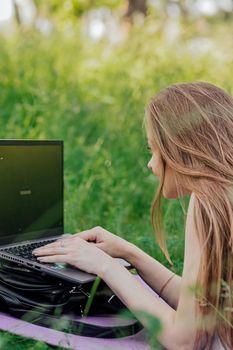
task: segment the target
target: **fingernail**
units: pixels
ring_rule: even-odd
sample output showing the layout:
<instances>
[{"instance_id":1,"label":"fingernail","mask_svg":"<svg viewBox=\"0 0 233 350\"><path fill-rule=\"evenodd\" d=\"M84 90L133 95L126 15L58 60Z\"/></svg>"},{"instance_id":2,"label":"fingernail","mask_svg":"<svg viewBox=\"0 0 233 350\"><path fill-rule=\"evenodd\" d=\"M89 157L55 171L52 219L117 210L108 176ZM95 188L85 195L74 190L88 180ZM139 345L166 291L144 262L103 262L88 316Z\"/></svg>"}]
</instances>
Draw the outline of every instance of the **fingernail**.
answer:
<instances>
[{"instance_id":1,"label":"fingernail","mask_svg":"<svg viewBox=\"0 0 233 350\"><path fill-rule=\"evenodd\" d=\"M42 257L38 257L37 259L41 261L42 261L46 260Z\"/></svg>"}]
</instances>

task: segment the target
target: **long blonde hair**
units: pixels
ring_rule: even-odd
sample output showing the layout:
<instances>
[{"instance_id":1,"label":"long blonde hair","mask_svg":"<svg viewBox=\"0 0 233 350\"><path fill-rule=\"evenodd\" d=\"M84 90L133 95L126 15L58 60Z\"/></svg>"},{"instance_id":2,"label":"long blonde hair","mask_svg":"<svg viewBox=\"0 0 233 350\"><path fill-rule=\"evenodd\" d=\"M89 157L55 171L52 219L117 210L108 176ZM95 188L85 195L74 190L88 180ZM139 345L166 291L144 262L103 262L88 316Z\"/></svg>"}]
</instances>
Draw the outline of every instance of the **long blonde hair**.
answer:
<instances>
[{"instance_id":1,"label":"long blonde hair","mask_svg":"<svg viewBox=\"0 0 233 350\"><path fill-rule=\"evenodd\" d=\"M233 310L232 306L233 248L233 98L222 89L212 84L205 82L186 83L174 84L164 89L149 102L145 116L145 125L147 133L151 136L152 144L159 148L164 165L168 164L173 169L179 197L183 196L182 188L195 193L194 214L194 224L201 248L201 258L195 293L196 299L196 313L200 316L201 323L196 333L194 349L211 349L214 333L216 331L223 345L233 348ZM162 191L165 172L165 168L151 207L151 218L158 242L167 259L171 262L167 248L163 225L161 205ZM212 327L208 327L209 319L213 320Z\"/></svg>"}]
</instances>

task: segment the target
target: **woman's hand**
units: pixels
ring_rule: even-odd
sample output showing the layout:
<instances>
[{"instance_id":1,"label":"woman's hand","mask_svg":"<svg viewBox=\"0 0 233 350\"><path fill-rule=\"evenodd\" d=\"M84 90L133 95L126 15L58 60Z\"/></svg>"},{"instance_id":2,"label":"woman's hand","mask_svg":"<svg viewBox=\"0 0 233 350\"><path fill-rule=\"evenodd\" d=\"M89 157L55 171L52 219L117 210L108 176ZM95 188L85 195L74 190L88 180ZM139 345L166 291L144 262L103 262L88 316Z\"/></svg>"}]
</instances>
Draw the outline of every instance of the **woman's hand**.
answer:
<instances>
[{"instance_id":1,"label":"woman's hand","mask_svg":"<svg viewBox=\"0 0 233 350\"><path fill-rule=\"evenodd\" d=\"M133 244L116 235L99 226L96 227L74 234L74 237L79 237L87 241L95 242L95 246L99 248L108 254L113 257L123 258L127 260L127 254L129 246Z\"/></svg>"},{"instance_id":2,"label":"woman's hand","mask_svg":"<svg viewBox=\"0 0 233 350\"><path fill-rule=\"evenodd\" d=\"M38 257L38 260L42 262L55 263L67 263L84 271L98 275L101 275L103 271L113 260L113 258L102 250L98 248L95 244L86 241L75 234L73 235L67 236L54 242L41 247L34 250L33 254Z\"/></svg>"}]
</instances>

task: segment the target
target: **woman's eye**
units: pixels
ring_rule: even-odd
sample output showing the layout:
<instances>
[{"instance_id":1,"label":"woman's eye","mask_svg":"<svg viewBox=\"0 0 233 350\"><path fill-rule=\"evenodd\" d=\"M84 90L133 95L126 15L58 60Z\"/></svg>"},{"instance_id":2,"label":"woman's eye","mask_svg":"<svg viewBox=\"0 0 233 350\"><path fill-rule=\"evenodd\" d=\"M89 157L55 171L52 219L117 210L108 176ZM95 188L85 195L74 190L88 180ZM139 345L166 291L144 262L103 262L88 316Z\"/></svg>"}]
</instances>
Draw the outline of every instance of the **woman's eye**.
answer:
<instances>
[{"instance_id":1,"label":"woman's eye","mask_svg":"<svg viewBox=\"0 0 233 350\"><path fill-rule=\"evenodd\" d=\"M149 153L152 153L151 147L149 146L147 146L147 151L148 149Z\"/></svg>"}]
</instances>

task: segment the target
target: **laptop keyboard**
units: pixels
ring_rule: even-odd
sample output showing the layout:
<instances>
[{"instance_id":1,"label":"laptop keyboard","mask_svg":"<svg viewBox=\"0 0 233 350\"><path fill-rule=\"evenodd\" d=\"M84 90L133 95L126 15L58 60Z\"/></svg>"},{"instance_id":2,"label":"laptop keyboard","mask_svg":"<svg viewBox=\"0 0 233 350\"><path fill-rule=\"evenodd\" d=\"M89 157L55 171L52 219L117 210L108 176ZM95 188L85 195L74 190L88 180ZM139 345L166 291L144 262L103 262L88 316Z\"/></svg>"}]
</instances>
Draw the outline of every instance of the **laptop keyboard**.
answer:
<instances>
[{"instance_id":1,"label":"laptop keyboard","mask_svg":"<svg viewBox=\"0 0 233 350\"><path fill-rule=\"evenodd\" d=\"M58 239L52 239L50 240L42 241L38 242L30 243L23 245L11 247L3 249L2 249L3 251L16 256L22 257L22 258L31 260L39 262L38 261L36 256L32 255L32 251L35 249L45 245L56 241Z\"/></svg>"}]
</instances>

